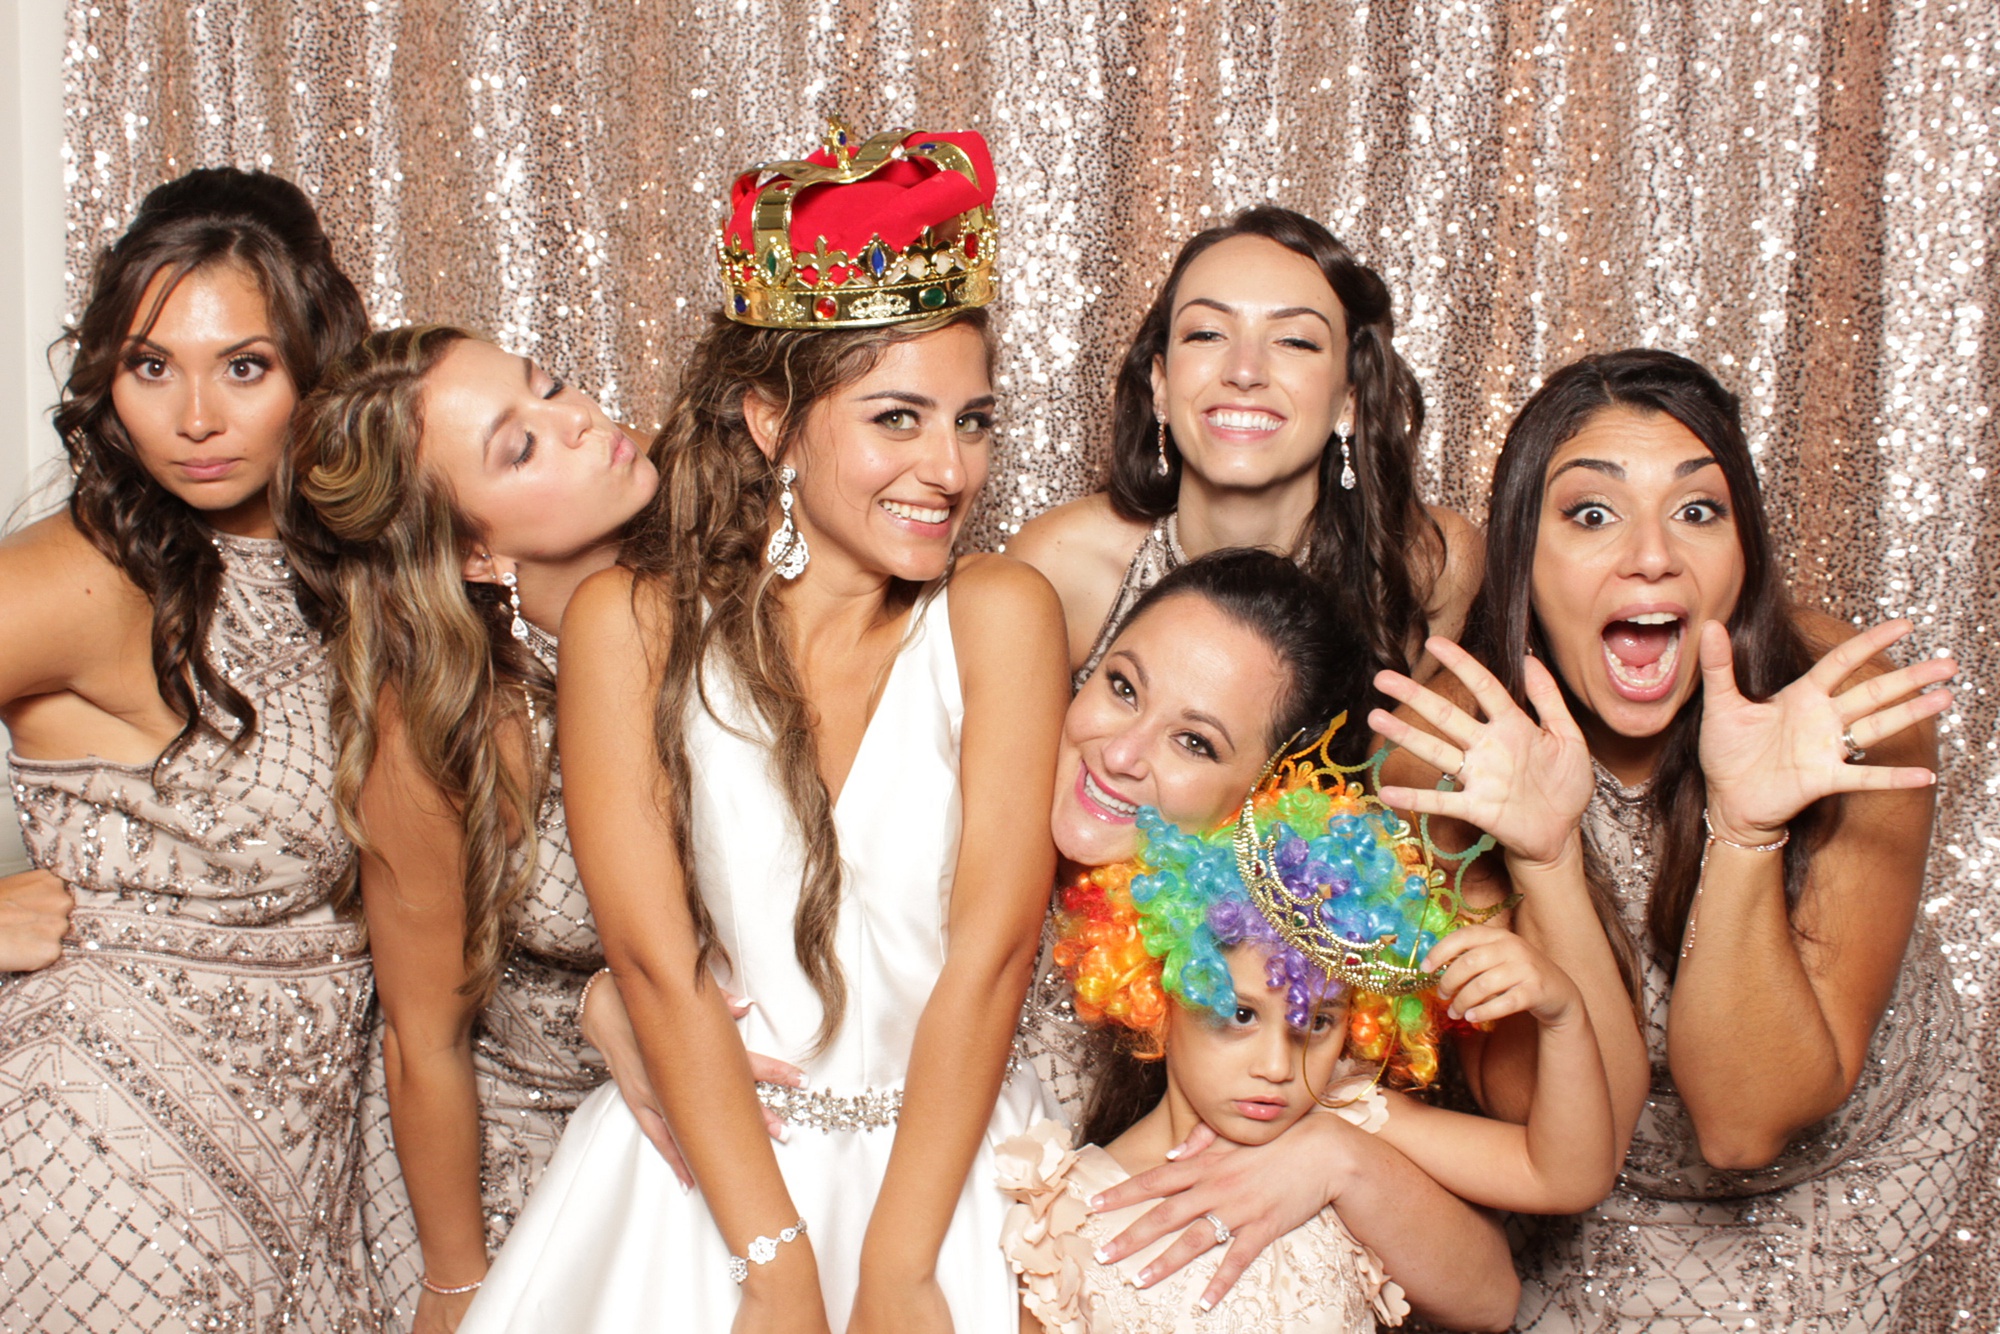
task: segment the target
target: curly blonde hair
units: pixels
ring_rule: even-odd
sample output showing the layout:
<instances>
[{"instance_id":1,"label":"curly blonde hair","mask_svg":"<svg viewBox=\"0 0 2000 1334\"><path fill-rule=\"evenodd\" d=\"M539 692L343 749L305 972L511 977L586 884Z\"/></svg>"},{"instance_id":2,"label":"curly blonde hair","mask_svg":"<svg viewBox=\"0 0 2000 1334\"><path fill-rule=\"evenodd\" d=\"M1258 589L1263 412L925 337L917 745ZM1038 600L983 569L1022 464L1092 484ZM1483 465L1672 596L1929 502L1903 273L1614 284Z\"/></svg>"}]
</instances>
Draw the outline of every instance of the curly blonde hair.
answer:
<instances>
[{"instance_id":1,"label":"curly blonde hair","mask_svg":"<svg viewBox=\"0 0 2000 1334\"><path fill-rule=\"evenodd\" d=\"M499 589L463 579L466 545L480 538L479 526L458 507L444 481L419 464L424 380L454 345L475 336L456 327L432 325L378 332L365 340L300 407L290 448L280 471L278 517L306 592L302 600L326 637L335 677L330 708L339 751L332 791L342 827L364 849L372 846L360 814L360 793L381 745L383 699L395 698L403 730L421 771L444 794L460 817L464 863L466 992L482 1004L492 995L505 961L508 922L529 890L535 869L535 818L549 781L543 746L528 734L529 712L552 718L554 679L533 653L512 637Z\"/></svg>"}]
</instances>

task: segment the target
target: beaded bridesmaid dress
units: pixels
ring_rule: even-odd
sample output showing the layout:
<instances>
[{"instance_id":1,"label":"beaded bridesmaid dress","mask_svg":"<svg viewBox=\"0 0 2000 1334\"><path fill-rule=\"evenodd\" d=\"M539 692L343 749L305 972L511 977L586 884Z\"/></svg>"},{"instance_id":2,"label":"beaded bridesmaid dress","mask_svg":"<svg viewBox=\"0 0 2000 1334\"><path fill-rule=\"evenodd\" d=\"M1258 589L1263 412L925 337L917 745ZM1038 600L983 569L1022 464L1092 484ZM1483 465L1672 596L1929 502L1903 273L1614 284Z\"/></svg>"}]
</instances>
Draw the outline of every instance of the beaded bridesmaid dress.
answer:
<instances>
[{"instance_id":1,"label":"beaded bridesmaid dress","mask_svg":"<svg viewBox=\"0 0 2000 1334\"><path fill-rule=\"evenodd\" d=\"M361 924L336 918L331 899L351 866L351 848L336 824L330 792L334 753L322 650L297 609L280 543L215 535L226 569L208 640L213 662L256 706L258 727L239 752L204 734L161 771L91 759L56 763L8 757L30 859L68 883L77 901L61 960L42 971L0 976L0 1331L372 1330L359 1227L355 1113L373 983ZM204 703L209 719L231 732L235 723Z\"/></svg>"},{"instance_id":2,"label":"beaded bridesmaid dress","mask_svg":"<svg viewBox=\"0 0 2000 1334\"><path fill-rule=\"evenodd\" d=\"M1946 1227L1973 1166L1971 1149L1980 1131L1978 1079L1962 1015L1939 952L1920 918L1855 1092L1835 1114L1795 1138L1776 1162L1755 1171L1727 1172L1706 1165L1666 1062L1669 977L1648 944L1643 913L1653 879L1656 832L1644 788L1627 788L1602 768L1583 824L1587 841L1613 880L1623 920L1644 953L1643 1026L1654 1073L1624 1170L1609 1198L1585 1215L1543 1223L1528 1235L1517 1329L1537 1331L1874 1331L1890 1329L1902 1291Z\"/></svg>"},{"instance_id":3,"label":"beaded bridesmaid dress","mask_svg":"<svg viewBox=\"0 0 2000 1334\"><path fill-rule=\"evenodd\" d=\"M609 1076L578 1027L578 1002L585 983L602 965L602 951L573 859L563 812L561 779L549 721L541 722L542 741L548 747L549 783L536 819L538 875L520 908L511 950L493 997L475 1023L472 1037L481 1129L481 1192L489 1251L497 1253L560 1140L570 1113ZM405 1329L414 1314L423 1267L414 1220L394 1149L378 1022L372 1037L363 1090L363 1230L391 1328ZM530 624L529 647L553 674L557 666L557 640Z\"/></svg>"},{"instance_id":4,"label":"beaded bridesmaid dress","mask_svg":"<svg viewBox=\"0 0 2000 1334\"><path fill-rule=\"evenodd\" d=\"M850 985L844 1024L826 1052L809 1055L821 1007L795 956L791 927L801 879L802 849L770 770L762 726L725 677L711 672L707 694L720 719L693 703L689 717L693 862L731 966L718 980L758 1003L740 1025L747 1048L801 1065L810 1080L807 1091L760 1085L759 1094L790 1125L789 1141L773 1146L792 1198L808 1225L833 1330L844 1329L858 1283L860 1246L890 1156L915 1030L942 966L960 835L959 739L963 707L945 592L911 614L922 617L893 666L833 812L846 879L835 948ZM742 1291L729 1275L729 1252L700 1193L684 1192L609 1084L583 1102L460 1328L460 1334L629 1334L728 1330ZM995 1185L993 1146L1048 1114L1035 1079L1020 1073L1005 1086L959 1198L936 1268L958 1334L1018 1334L1016 1284L998 1245L1008 1203Z\"/></svg>"}]
</instances>

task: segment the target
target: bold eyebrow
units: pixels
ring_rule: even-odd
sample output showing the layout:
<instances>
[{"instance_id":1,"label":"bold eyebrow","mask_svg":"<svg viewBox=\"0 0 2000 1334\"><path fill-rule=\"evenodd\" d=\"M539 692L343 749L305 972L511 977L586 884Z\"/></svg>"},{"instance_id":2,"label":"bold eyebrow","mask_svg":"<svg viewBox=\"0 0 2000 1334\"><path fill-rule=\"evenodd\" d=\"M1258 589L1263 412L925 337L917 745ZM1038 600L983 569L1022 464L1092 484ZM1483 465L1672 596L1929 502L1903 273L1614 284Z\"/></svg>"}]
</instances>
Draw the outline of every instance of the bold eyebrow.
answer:
<instances>
[{"instance_id":1,"label":"bold eyebrow","mask_svg":"<svg viewBox=\"0 0 2000 1334\"><path fill-rule=\"evenodd\" d=\"M1134 651L1128 648L1119 650L1110 656L1124 658L1129 664L1141 687L1146 687L1149 683L1149 677L1144 665Z\"/></svg>"},{"instance_id":2,"label":"bold eyebrow","mask_svg":"<svg viewBox=\"0 0 2000 1334\"><path fill-rule=\"evenodd\" d=\"M1549 477L1551 483L1565 472L1575 468L1582 468L1598 472L1616 480L1625 480L1628 474L1622 465L1608 461L1589 458L1577 458L1562 464ZM1674 475L1677 480L1689 476L1707 466L1720 466L1713 456L1705 455L1695 458L1686 459L1676 466Z\"/></svg>"},{"instance_id":3,"label":"bold eyebrow","mask_svg":"<svg viewBox=\"0 0 2000 1334\"><path fill-rule=\"evenodd\" d=\"M486 429L481 445L482 467L487 462L492 442L503 428L511 422L515 415L515 406L511 403L492 421ZM520 359L523 370L523 382L532 389L534 364L530 358L523 355Z\"/></svg>"},{"instance_id":4,"label":"bold eyebrow","mask_svg":"<svg viewBox=\"0 0 2000 1334\"><path fill-rule=\"evenodd\" d=\"M270 335L260 333L249 336L221 350L217 355L218 360L230 358L235 354L259 343L277 344ZM164 356L171 357L171 350L146 335L128 335L126 342L129 350L142 348L151 350Z\"/></svg>"},{"instance_id":5,"label":"bold eyebrow","mask_svg":"<svg viewBox=\"0 0 2000 1334\"><path fill-rule=\"evenodd\" d=\"M855 401L861 402L890 401L901 403L917 409L934 409L937 405L934 399L911 391L888 389L865 395Z\"/></svg>"},{"instance_id":6,"label":"bold eyebrow","mask_svg":"<svg viewBox=\"0 0 2000 1334\"><path fill-rule=\"evenodd\" d=\"M1569 470L1581 468L1597 472L1617 480L1624 480L1628 474L1623 466L1609 461L1587 458L1577 458L1562 464L1548 478L1551 483Z\"/></svg>"},{"instance_id":7,"label":"bold eyebrow","mask_svg":"<svg viewBox=\"0 0 2000 1334\"><path fill-rule=\"evenodd\" d=\"M1183 711L1183 716L1187 719L1205 724L1218 732L1226 745L1233 751L1236 747L1228 728L1218 719L1205 712L1191 709Z\"/></svg>"},{"instance_id":8,"label":"bold eyebrow","mask_svg":"<svg viewBox=\"0 0 2000 1334\"><path fill-rule=\"evenodd\" d=\"M1302 316L1311 316L1319 320L1332 332L1331 322L1324 313L1311 307L1292 306L1270 312L1268 318L1278 320ZM1197 306L1212 309L1224 314L1233 316L1241 313L1237 307L1205 297L1195 297L1187 300L1181 307L1182 311Z\"/></svg>"}]
</instances>

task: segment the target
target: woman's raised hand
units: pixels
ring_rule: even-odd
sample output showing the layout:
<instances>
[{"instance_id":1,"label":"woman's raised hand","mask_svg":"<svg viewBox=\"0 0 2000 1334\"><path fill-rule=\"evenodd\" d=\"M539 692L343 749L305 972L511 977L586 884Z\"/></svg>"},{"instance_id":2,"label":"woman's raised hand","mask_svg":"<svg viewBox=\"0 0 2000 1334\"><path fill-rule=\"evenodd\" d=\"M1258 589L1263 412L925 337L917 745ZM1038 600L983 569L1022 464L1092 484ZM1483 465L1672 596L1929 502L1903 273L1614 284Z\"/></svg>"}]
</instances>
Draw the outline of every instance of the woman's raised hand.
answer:
<instances>
[{"instance_id":1,"label":"woman's raised hand","mask_svg":"<svg viewBox=\"0 0 2000 1334\"><path fill-rule=\"evenodd\" d=\"M1704 692L1698 750L1708 789L1708 816L1717 837L1754 845L1775 841L1792 818L1815 801L1835 793L1924 787L1936 781L1932 769L1858 764L1862 752L1951 706L1950 690L1919 691L1954 676L1958 666L1949 658L1931 658L1867 679L1836 695L1835 690L1867 661L1911 632L1911 622L1899 618L1871 627L1830 650L1805 674L1763 703L1748 699L1738 690L1729 635L1721 622L1705 622L1700 629L1699 650Z\"/></svg>"},{"instance_id":2,"label":"woman's raised hand","mask_svg":"<svg viewBox=\"0 0 2000 1334\"><path fill-rule=\"evenodd\" d=\"M1488 717L1482 722L1440 695L1397 672L1383 671L1375 685L1436 728L1435 736L1381 709L1372 711L1368 721L1374 731L1455 780L1456 791L1385 786L1379 795L1391 807L1461 820L1491 835L1511 855L1542 865L1561 858L1589 800L1594 785L1587 741L1567 710L1554 678L1536 658L1526 659L1526 688L1540 722L1516 705L1497 679L1464 649L1449 640L1433 636L1425 646L1469 691Z\"/></svg>"}]
</instances>

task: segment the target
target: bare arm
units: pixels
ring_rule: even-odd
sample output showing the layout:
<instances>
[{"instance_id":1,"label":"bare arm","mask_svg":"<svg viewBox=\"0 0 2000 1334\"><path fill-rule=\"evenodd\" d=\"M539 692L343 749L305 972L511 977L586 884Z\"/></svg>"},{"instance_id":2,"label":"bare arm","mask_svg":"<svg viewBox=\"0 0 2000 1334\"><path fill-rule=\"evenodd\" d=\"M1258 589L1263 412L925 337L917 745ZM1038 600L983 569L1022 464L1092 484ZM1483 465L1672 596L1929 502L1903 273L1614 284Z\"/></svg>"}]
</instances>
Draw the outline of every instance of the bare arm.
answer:
<instances>
[{"instance_id":1,"label":"bare arm","mask_svg":"<svg viewBox=\"0 0 2000 1334\"><path fill-rule=\"evenodd\" d=\"M1686 937L1670 1008L1667 1056L1707 1160L1721 1168L1752 1169L1774 1160L1794 1134L1835 1111L1854 1091L1913 928L1933 817L1935 745L1928 719L1950 704L1950 692L1912 693L1949 677L1956 665L1930 658L1898 671L1872 659L1910 627L1893 621L1847 639L1807 675L1765 704L1749 702L1736 692L1725 635L1703 626L1704 720L1701 742L1715 840ZM1845 790L1840 826L1813 858L1802 898L1788 914L1779 853L1747 850L1782 838L1788 821L1815 798ZM1867 764L1845 763L1839 738L1844 727L1871 753ZM1739 1040L1746 1031L1761 1035L1754 1045Z\"/></svg>"},{"instance_id":2,"label":"bare arm","mask_svg":"<svg viewBox=\"0 0 2000 1334\"><path fill-rule=\"evenodd\" d=\"M1384 766L1383 798L1401 811L1429 814L1433 838L1464 847L1483 829L1499 841L1501 858L1485 855L1468 868L1465 884L1468 903L1489 907L1517 889L1523 897L1509 925L1578 986L1596 1038L1611 1092L1614 1132L1621 1160L1650 1085L1650 1062L1611 943L1591 901L1584 875L1579 822L1594 783L1587 746L1546 669L1531 659L1526 667L1534 718L1510 700L1490 672L1455 644L1433 638L1428 648L1448 670L1428 689L1390 672L1378 677L1378 685L1403 704L1394 715L1376 711L1370 725L1399 747ZM1491 1032L1459 1039L1469 1084L1485 1110L1510 1122L1524 1122L1537 1086L1541 1036L1532 1020L1520 1015L1503 1018ZM1445 771L1457 775L1452 791L1437 790Z\"/></svg>"},{"instance_id":3,"label":"bare arm","mask_svg":"<svg viewBox=\"0 0 2000 1334\"><path fill-rule=\"evenodd\" d=\"M800 1217L780 1172L754 1089L750 1063L724 998L706 968L697 968L698 944L662 790L664 781L653 745L653 713L667 629L658 618L635 611L630 571L614 568L586 579L572 598L562 623L563 667L558 686L558 734L572 847L613 973L666 1121L732 1255L743 1255L757 1236L774 1236ZM810 1236L780 1247L771 1263L752 1267L735 1327L739 1331L824 1331L827 1326Z\"/></svg>"},{"instance_id":4,"label":"bare arm","mask_svg":"<svg viewBox=\"0 0 2000 1334\"><path fill-rule=\"evenodd\" d=\"M906 1303L915 1288L932 1283L937 1256L998 1094L1018 1015L1031 975L1055 860L1049 827L1056 745L1067 697L1060 611L1055 594L1035 571L1002 556L963 565L951 588L950 612L965 700L959 765L964 821L948 916L948 956L918 1024L894 1147L864 1242L852 1329L909 1333L913 1318L934 1329L935 1305L919 1314Z\"/></svg>"},{"instance_id":5,"label":"bare arm","mask_svg":"<svg viewBox=\"0 0 2000 1334\"><path fill-rule=\"evenodd\" d=\"M425 1275L439 1286L456 1287L481 1281L488 1263L480 1187L479 1106L469 1034L477 1011L461 989L467 978L463 948L465 919L461 821L446 798L421 771L411 751L393 700L384 699L377 755L361 792L359 816L373 846L361 855L361 889L382 1013L385 1075L398 1162L414 1215ZM415 1329L454 1329L472 1295L442 1296L425 1291L419 1298Z\"/></svg>"},{"instance_id":6,"label":"bare arm","mask_svg":"<svg viewBox=\"0 0 2000 1334\"><path fill-rule=\"evenodd\" d=\"M1512 932L1490 925L1473 925L1452 932L1424 960L1425 969L1444 969L1437 992L1449 1001L1451 1013L1477 1023L1513 1014L1527 1017L1537 1029L1537 1070L1526 1125L1438 1109L1392 1093L1393 1113L1380 1133L1447 1188L1475 1203L1494 1208L1545 1214L1577 1213L1594 1206L1610 1191L1618 1166L1609 1093L1595 1037L1577 986L1538 951Z\"/></svg>"}]
</instances>

